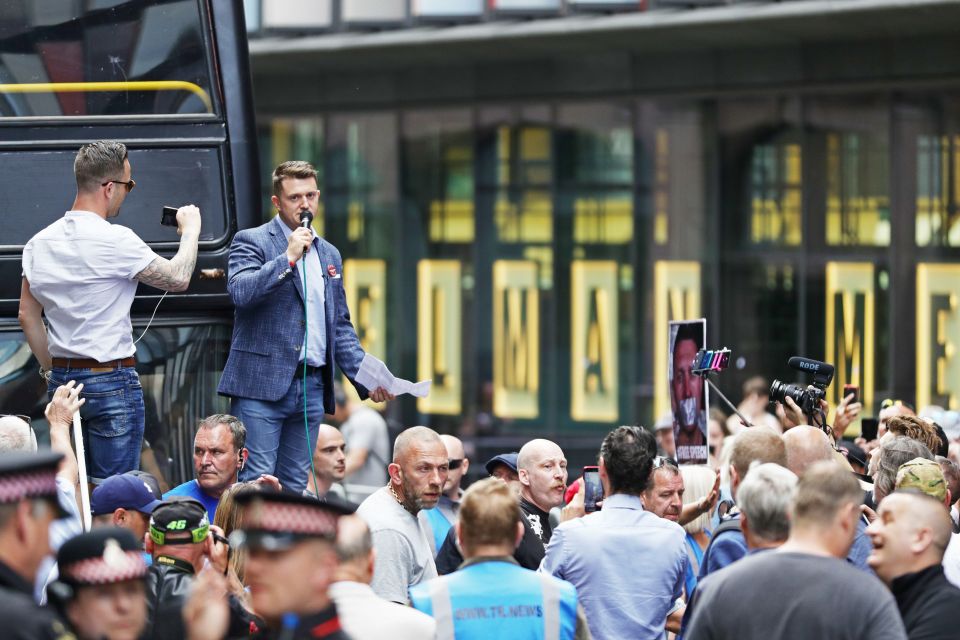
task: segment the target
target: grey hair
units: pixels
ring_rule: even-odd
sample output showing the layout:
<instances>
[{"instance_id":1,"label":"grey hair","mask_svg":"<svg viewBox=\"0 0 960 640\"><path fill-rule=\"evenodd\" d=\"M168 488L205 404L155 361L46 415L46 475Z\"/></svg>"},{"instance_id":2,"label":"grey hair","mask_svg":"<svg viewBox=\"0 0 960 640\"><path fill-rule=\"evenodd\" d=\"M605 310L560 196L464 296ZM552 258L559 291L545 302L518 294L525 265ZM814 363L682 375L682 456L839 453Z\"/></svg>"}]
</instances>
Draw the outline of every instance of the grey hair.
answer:
<instances>
[{"instance_id":1,"label":"grey hair","mask_svg":"<svg viewBox=\"0 0 960 640\"><path fill-rule=\"evenodd\" d=\"M750 532L756 537L767 542L778 542L786 540L790 532L790 513L797 489L798 478L793 472L777 464L771 463L753 465L739 486L737 497L738 506L747 518Z\"/></svg>"},{"instance_id":2,"label":"grey hair","mask_svg":"<svg viewBox=\"0 0 960 640\"><path fill-rule=\"evenodd\" d=\"M874 502L878 504L895 489L897 472L902 464L919 457L928 460L934 460L934 455L926 445L919 441L907 436L894 436L881 444L880 450L874 477Z\"/></svg>"},{"instance_id":3,"label":"grey hair","mask_svg":"<svg viewBox=\"0 0 960 640\"><path fill-rule=\"evenodd\" d=\"M102 140L83 145L78 152L74 162L74 172L79 192L92 192L99 188L102 183L108 180L121 178L124 170L124 162L129 155L125 144L116 141Z\"/></svg>"},{"instance_id":4,"label":"grey hair","mask_svg":"<svg viewBox=\"0 0 960 640\"><path fill-rule=\"evenodd\" d=\"M246 429L241 420L229 414L214 414L202 420L199 425L197 431L205 428L212 429L221 424L225 425L230 430L235 450L240 451L245 447L246 435Z\"/></svg>"},{"instance_id":5,"label":"grey hair","mask_svg":"<svg viewBox=\"0 0 960 640\"><path fill-rule=\"evenodd\" d=\"M6 416L0 419L0 452L11 452L16 451L33 452L37 451L37 443L34 435L28 423L15 416Z\"/></svg>"}]
</instances>

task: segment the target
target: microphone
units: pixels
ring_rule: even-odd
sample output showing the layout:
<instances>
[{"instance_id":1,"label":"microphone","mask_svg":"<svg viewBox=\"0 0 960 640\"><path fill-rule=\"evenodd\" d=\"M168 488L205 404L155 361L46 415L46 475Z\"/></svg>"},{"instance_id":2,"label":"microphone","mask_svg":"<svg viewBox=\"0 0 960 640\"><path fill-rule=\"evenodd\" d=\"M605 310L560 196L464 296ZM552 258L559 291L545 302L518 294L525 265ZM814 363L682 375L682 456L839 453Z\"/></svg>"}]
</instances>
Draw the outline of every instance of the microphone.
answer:
<instances>
[{"instance_id":1,"label":"microphone","mask_svg":"<svg viewBox=\"0 0 960 640\"><path fill-rule=\"evenodd\" d=\"M832 377L834 370L834 366L828 363L797 356L793 356L788 361L788 366L796 370L806 371Z\"/></svg>"},{"instance_id":2,"label":"microphone","mask_svg":"<svg viewBox=\"0 0 960 640\"><path fill-rule=\"evenodd\" d=\"M300 228L310 228L312 223L313 218L313 214L307 209L300 210ZM305 255L307 251L307 246L303 250L302 255L306 256Z\"/></svg>"}]
</instances>

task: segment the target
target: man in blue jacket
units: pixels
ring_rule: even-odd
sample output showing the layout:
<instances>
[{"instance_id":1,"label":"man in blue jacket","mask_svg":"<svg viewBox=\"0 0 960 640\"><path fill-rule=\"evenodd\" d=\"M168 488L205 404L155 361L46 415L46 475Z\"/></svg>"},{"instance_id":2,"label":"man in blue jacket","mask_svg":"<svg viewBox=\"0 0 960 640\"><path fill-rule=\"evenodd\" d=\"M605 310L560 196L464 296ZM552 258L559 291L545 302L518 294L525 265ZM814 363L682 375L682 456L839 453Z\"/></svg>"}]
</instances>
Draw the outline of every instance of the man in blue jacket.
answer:
<instances>
[{"instance_id":1,"label":"man in blue jacket","mask_svg":"<svg viewBox=\"0 0 960 640\"><path fill-rule=\"evenodd\" d=\"M287 161L273 170L273 203L279 215L257 228L239 231L232 242L228 265L228 290L236 309L231 349L218 390L220 394L232 397L231 412L247 426L249 458L239 478L246 481L266 474L278 477L283 487L301 493L306 486L310 457L324 413L334 413L333 377L335 363L353 383L362 399L369 397L368 390L353 381L365 353L351 323L342 280L342 259L336 247L315 235L309 225L317 211L320 199L315 168L305 161ZM375 389L369 396L377 402L393 399L384 389ZM305 435L309 425L309 443Z\"/></svg>"},{"instance_id":2,"label":"man in blue jacket","mask_svg":"<svg viewBox=\"0 0 960 640\"><path fill-rule=\"evenodd\" d=\"M506 484L495 478L488 478L472 485L463 496L456 533L467 562L457 571L410 588L410 599L415 608L432 616L437 621L437 638L463 640L484 639L496 636L508 638L572 640L586 636L585 620L578 609L576 588L566 581L520 567L511 555L524 533L517 496Z\"/></svg>"}]
</instances>

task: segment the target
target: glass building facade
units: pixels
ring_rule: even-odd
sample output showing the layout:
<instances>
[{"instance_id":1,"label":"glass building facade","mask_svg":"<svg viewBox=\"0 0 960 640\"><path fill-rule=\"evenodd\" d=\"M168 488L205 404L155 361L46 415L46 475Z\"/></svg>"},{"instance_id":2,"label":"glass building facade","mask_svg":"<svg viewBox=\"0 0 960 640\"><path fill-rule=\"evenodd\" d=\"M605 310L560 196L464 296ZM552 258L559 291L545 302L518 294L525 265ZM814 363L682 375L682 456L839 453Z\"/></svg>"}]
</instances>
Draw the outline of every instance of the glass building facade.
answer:
<instances>
[{"instance_id":1,"label":"glass building facade","mask_svg":"<svg viewBox=\"0 0 960 640\"><path fill-rule=\"evenodd\" d=\"M859 385L869 416L888 395L957 408L960 368L953 346L960 336L957 311L960 175L960 93L941 91L782 91L692 98L612 96L352 111L325 111L300 116L259 112L263 167L294 157L311 160L320 169L325 211L319 229L341 250L354 321L366 346L404 377L435 381L431 397L394 408L395 419L498 442L538 434L575 442L580 435L592 440L615 424L651 422L667 411L667 323L674 319L707 317L709 346L733 349L733 365L717 382L734 399L748 376L795 380L785 361L795 354L832 362L838 367L829 398L834 403L844 383Z\"/></svg>"}]
</instances>

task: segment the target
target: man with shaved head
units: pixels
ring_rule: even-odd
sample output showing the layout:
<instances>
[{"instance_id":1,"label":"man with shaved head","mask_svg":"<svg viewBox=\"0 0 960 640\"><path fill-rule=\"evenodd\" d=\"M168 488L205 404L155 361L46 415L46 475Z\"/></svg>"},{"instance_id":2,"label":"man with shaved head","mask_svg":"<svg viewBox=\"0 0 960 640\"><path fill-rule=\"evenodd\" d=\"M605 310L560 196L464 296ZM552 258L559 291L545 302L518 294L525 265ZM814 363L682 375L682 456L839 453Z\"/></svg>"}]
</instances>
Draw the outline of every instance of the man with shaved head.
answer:
<instances>
[{"instance_id":1,"label":"man with shaved head","mask_svg":"<svg viewBox=\"0 0 960 640\"><path fill-rule=\"evenodd\" d=\"M890 588L897 602L909 638L957 638L955 616L960 607L960 591L946 579L941 562L952 532L952 524L947 509L942 502L915 489L896 491L885 498L878 508L878 518L866 529L873 540L874 550L869 559L869 563L876 573Z\"/></svg>"},{"instance_id":2,"label":"man with shaved head","mask_svg":"<svg viewBox=\"0 0 960 640\"><path fill-rule=\"evenodd\" d=\"M525 444L519 451L517 462L520 485L520 507L522 512L525 530L518 553L522 558L519 563L524 567L534 569L538 568L543 557L545 548L552 535L549 513L551 509L562 505L567 481L567 461L561 448L553 442L545 439L535 439Z\"/></svg>"},{"instance_id":3,"label":"man with shaved head","mask_svg":"<svg viewBox=\"0 0 960 640\"><path fill-rule=\"evenodd\" d=\"M807 425L800 425L785 432L782 437L786 448L787 466L791 471L799 477L813 464L823 461L837 461L837 455L830 442L829 438L821 429ZM872 550L870 539L866 532L867 521L862 517L858 520L856 537L847 557L848 562L865 571L869 571L867 560Z\"/></svg>"},{"instance_id":4,"label":"man with shaved head","mask_svg":"<svg viewBox=\"0 0 960 640\"><path fill-rule=\"evenodd\" d=\"M318 430L316 443L313 456L313 471L309 473L305 495L322 499L330 492L341 498L346 497L343 487L339 483L344 479L346 467L345 440L337 428L321 422Z\"/></svg>"},{"instance_id":5,"label":"man with shaved head","mask_svg":"<svg viewBox=\"0 0 960 640\"><path fill-rule=\"evenodd\" d=\"M403 431L397 438L394 445L393 461L387 468L389 478L387 486L371 494L360 506L357 512L368 524L378 556L371 585L375 593L385 599L405 604L409 587L437 576L436 566L423 521L418 517L419 511L436 507L447 479L449 463L446 448L438 433L426 427L418 426Z\"/></svg>"},{"instance_id":6,"label":"man with shaved head","mask_svg":"<svg viewBox=\"0 0 960 640\"><path fill-rule=\"evenodd\" d=\"M469 468L469 461L465 455L463 444L459 439L454 436L445 434L440 436L446 448L448 459L449 468L446 482L436 508L423 511L423 516L427 521L428 529L431 535L429 537L435 556L442 547L450 529L457 521L462 493L460 486L463 477Z\"/></svg>"}]
</instances>

